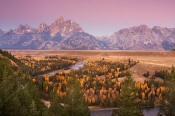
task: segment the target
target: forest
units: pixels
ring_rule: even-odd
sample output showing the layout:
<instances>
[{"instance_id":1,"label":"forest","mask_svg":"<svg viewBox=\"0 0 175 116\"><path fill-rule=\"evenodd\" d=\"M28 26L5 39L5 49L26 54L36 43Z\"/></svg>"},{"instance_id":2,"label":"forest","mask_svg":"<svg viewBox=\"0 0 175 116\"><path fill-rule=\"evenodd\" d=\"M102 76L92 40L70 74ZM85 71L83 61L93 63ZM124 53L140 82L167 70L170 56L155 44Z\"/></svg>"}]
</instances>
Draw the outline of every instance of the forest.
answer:
<instances>
[{"instance_id":1,"label":"forest","mask_svg":"<svg viewBox=\"0 0 175 116\"><path fill-rule=\"evenodd\" d=\"M3 50L0 50L0 116L86 116L90 116L90 111L89 106L98 106L104 108L113 108L111 107L120 108L111 115L116 116L143 116L142 109L146 107L160 107L159 115L171 116L175 116L175 69L172 65L171 71L165 70L159 71L155 71L155 74L147 81L141 82L137 81L137 82L132 79L132 75L129 70L130 68L139 63L139 61L135 61L129 58L127 63L105 61L102 59L98 61L89 61L84 64L84 67L77 70L72 70L67 73L58 73L52 76L43 76L42 74L61 69L69 69L70 66L80 61L80 59L73 57L51 56L43 57L41 58L29 56L15 56ZM48 108L43 102L43 100L50 101L50 105ZM155 81L156 76L162 78L164 82ZM149 75L147 71L145 76Z\"/></svg>"}]
</instances>

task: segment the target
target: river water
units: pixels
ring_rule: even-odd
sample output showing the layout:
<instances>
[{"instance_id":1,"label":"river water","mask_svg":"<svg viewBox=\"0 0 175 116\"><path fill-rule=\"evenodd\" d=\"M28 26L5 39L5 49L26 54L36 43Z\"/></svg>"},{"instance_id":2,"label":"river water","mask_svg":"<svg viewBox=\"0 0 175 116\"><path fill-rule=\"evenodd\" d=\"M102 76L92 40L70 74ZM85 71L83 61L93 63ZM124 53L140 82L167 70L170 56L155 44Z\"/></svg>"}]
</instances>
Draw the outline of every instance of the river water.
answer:
<instances>
[{"instance_id":1,"label":"river water","mask_svg":"<svg viewBox=\"0 0 175 116\"><path fill-rule=\"evenodd\" d=\"M68 73L72 70L77 70L84 67L85 63L86 62L78 62L73 65L69 67L70 68L66 70L62 69L56 70L42 75L40 76L53 76L57 73Z\"/></svg>"},{"instance_id":2,"label":"river water","mask_svg":"<svg viewBox=\"0 0 175 116\"><path fill-rule=\"evenodd\" d=\"M109 109L110 110L106 110L100 109L98 110L91 110L91 116L112 116L112 113L113 111ZM144 116L158 116L159 108L160 107L155 107L153 108L144 108L143 111Z\"/></svg>"},{"instance_id":3,"label":"river water","mask_svg":"<svg viewBox=\"0 0 175 116\"><path fill-rule=\"evenodd\" d=\"M76 64L70 67L70 69L77 70L81 68L83 68L85 63L83 62L77 62Z\"/></svg>"},{"instance_id":4,"label":"river water","mask_svg":"<svg viewBox=\"0 0 175 116\"><path fill-rule=\"evenodd\" d=\"M143 112L144 114L144 116L158 116L159 110L161 108L157 107L153 107L155 108L144 108Z\"/></svg>"}]
</instances>

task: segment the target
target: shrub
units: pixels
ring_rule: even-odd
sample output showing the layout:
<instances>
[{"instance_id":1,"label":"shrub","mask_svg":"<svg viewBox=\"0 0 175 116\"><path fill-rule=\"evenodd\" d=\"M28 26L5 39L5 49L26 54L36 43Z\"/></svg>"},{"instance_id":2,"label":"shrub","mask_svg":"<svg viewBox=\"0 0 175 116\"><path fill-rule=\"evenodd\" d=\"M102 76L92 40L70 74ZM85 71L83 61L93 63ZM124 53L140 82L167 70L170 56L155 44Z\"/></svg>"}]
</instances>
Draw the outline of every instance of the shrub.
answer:
<instances>
[{"instance_id":1,"label":"shrub","mask_svg":"<svg viewBox=\"0 0 175 116\"><path fill-rule=\"evenodd\" d=\"M162 70L158 71L155 71L155 72L154 76L157 77L159 77L163 79L167 79L166 78L168 75L168 71L166 70Z\"/></svg>"},{"instance_id":2,"label":"shrub","mask_svg":"<svg viewBox=\"0 0 175 116\"><path fill-rule=\"evenodd\" d=\"M148 71L142 75L145 77L149 77L150 75L149 71Z\"/></svg>"}]
</instances>

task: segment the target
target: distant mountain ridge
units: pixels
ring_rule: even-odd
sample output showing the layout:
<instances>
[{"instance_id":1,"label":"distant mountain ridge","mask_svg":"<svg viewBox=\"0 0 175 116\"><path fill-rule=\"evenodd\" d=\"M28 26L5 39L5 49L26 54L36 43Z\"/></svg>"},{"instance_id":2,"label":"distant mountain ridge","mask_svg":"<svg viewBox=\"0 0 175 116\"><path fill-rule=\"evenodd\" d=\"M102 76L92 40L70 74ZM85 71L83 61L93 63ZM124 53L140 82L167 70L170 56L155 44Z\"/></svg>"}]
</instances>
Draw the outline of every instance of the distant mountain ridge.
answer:
<instances>
[{"instance_id":1,"label":"distant mountain ridge","mask_svg":"<svg viewBox=\"0 0 175 116\"><path fill-rule=\"evenodd\" d=\"M144 25L137 26L123 29L116 32L110 36L106 36L98 38L83 31L83 29L76 23L70 20L64 20L64 18L63 17L59 17L56 21L49 25L45 23L41 23L37 28L32 28L28 25L19 25L16 29L5 32L0 29L0 48L3 49L93 49L95 50L100 49L105 50L103 49L122 50L170 50L175 48L175 28L165 28L157 26L152 27L154 28L149 28L148 26Z\"/></svg>"},{"instance_id":2,"label":"distant mountain ridge","mask_svg":"<svg viewBox=\"0 0 175 116\"><path fill-rule=\"evenodd\" d=\"M0 48L5 49L105 49L105 47L102 42L100 42L93 36L89 34L84 32L80 26L76 23L70 20L65 21L63 17L60 17L54 22L50 25L48 25L45 23L41 23L38 28L32 28L28 25L20 25L15 29L8 32L4 33L0 36ZM1 30L0 33L1 35Z\"/></svg>"},{"instance_id":3,"label":"distant mountain ridge","mask_svg":"<svg viewBox=\"0 0 175 116\"><path fill-rule=\"evenodd\" d=\"M111 49L116 49L129 50L133 49L144 50L169 50L175 48L175 29L166 28L158 27L160 26L155 26L152 28L147 27L149 26L143 25L139 25L141 26L126 28L114 33L112 36L110 36L108 41Z\"/></svg>"}]
</instances>

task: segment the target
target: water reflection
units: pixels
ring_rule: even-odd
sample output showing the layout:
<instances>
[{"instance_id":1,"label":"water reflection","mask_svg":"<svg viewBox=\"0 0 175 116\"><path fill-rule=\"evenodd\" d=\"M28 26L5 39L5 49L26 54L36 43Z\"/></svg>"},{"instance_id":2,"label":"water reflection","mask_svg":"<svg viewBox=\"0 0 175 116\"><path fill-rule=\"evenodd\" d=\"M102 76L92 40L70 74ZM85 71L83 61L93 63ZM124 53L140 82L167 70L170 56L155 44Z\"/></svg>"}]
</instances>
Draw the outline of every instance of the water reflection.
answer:
<instances>
[{"instance_id":1,"label":"water reflection","mask_svg":"<svg viewBox=\"0 0 175 116\"><path fill-rule=\"evenodd\" d=\"M83 62L77 62L76 64L71 66L70 69L77 70L81 68L83 68L85 63Z\"/></svg>"},{"instance_id":2,"label":"water reflection","mask_svg":"<svg viewBox=\"0 0 175 116\"><path fill-rule=\"evenodd\" d=\"M144 116L158 116L159 110L161 108L157 107L153 107L155 108L144 108L143 112L144 114Z\"/></svg>"}]
</instances>

